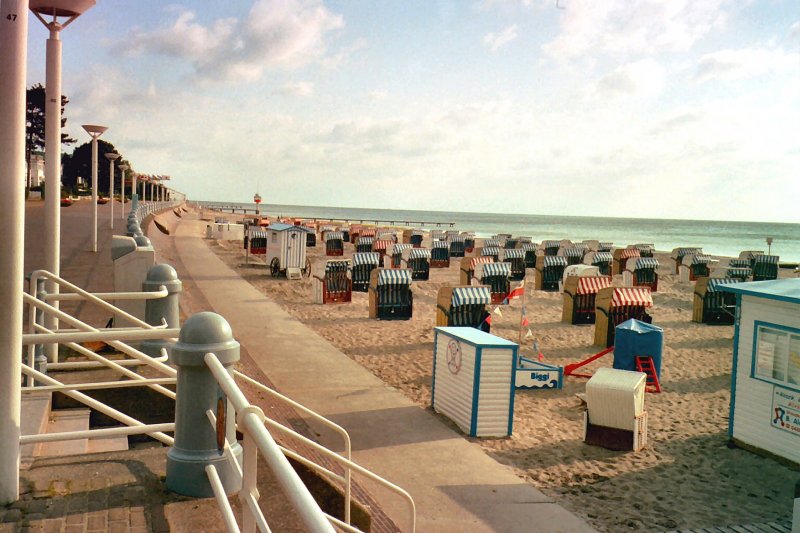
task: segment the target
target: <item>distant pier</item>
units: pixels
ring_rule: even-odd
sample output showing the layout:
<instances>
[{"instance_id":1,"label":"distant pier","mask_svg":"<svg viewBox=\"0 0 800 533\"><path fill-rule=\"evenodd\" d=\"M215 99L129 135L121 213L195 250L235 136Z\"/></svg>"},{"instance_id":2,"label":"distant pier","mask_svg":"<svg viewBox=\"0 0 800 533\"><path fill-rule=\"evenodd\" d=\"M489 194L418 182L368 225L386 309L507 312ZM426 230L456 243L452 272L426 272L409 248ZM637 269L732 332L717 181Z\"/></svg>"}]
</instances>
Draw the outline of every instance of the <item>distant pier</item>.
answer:
<instances>
[{"instance_id":1,"label":"distant pier","mask_svg":"<svg viewBox=\"0 0 800 533\"><path fill-rule=\"evenodd\" d=\"M373 224L377 225L386 224L393 226L397 225L408 226L451 227L455 226L455 222L439 222L427 221L375 219L347 219L331 217L316 217L285 215L281 215L281 218L292 218L318 222L339 222L347 224L359 223L360 224ZM250 214L257 215L261 213L258 209L248 208L236 205L200 205L204 208L226 213L237 214L241 213L245 215Z\"/></svg>"}]
</instances>

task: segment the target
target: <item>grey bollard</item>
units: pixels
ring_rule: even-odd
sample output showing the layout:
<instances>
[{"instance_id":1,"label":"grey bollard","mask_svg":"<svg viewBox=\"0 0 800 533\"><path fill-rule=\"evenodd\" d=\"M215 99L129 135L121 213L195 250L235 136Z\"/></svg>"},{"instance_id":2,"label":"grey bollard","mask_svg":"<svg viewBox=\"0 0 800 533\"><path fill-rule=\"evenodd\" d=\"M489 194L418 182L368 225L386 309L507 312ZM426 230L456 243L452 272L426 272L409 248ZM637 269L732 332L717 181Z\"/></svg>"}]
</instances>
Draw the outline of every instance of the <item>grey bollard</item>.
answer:
<instances>
[{"instance_id":1,"label":"grey bollard","mask_svg":"<svg viewBox=\"0 0 800 533\"><path fill-rule=\"evenodd\" d=\"M167 264L156 264L149 269L145 280L142 285L142 291L147 292L157 292L162 285L167 289L168 297L145 301L145 320L148 324L156 326L162 324L162 318L166 320L167 328L176 328L180 326L179 307L179 300L182 289L182 283L179 279L174 268ZM165 339L144 340L139 347L141 351L153 357L160 356L162 348L167 348L168 352L173 343Z\"/></svg>"},{"instance_id":2,"label":"grey bollard","mask_svg":"<svg viewBox=\"0 0 800 533\"><path fill-rule=\"evenodd\" d=\"M222 392L204 361L205 353L213 352L229 372L235 362L239 360L240 346L234 339L229 325L225 319L213 312L201 312L190 317L182 327L178 341L171 349L171 362L178 368L175 428L175 441L167 456L166 486L168 490L191 497L212 497L213 492L205 471L206 466L215 465L226 493L230 495L239 490L234 471L223 454L218 450L216 433L205 412L210 409L217 414L218 400L223 397ZM242 447L235 440L234 412L229 412L226 427L226 438L231 444L231 450L241 464Z\"/></svg>"},{"instance_id":3,"label":"grey bollard","mask_svg":"<svg viewBox=\"0 0 800 533\"><path fill-rule=\"evenodd\" d=\"M140 232L134 237L137 245L137 247L147 247L151 246L151 241L145 236Z\"/></svg>"}]
</instances>

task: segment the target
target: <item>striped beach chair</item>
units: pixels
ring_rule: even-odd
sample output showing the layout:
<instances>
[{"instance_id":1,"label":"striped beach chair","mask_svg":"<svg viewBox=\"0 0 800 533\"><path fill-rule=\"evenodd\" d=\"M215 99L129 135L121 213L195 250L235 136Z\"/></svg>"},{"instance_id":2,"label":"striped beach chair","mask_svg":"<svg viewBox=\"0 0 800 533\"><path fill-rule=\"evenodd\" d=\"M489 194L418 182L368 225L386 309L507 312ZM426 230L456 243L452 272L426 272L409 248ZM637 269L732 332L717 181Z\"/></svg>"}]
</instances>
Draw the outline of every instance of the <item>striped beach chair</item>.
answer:
<instances>
[{"instance_id":1,"label":"striped beach chair","mask_svg":"<svg viewBox=\"0 0 800 533\"><path fill-rule=\"evenodd\" d=\"M754 257L752 270L753 276L753 281L773 280L778 278L779 256L773 255L759 255Z\"/></svg>"},{"instance_id":2,"label":"striped beach chair","mask_svg":"<svg viewBox=\"0 0 800 533\"><path fill-rule=\"evenodd\" d=\"M648 323L652 323L652 317L647 313L647 309L651 308L653 304L652 297L649 289L645 287L608 287L599 290L595 298L596 308L596 314L594 344L606 347L613 346L616 326L632 318Z\"/></svg>"},{"instance_id":3,"label":"striped beach chair","mask_svg":"<svg viewBox=\"0 0 800 533\"><path fill-rule=\"evenodd\" d=\"M251 254L260 255L265 255L267 247L267 231L256 228L249 228L245 237L244 244L245 249Z\"/></svg>"},{"instance_id":4,"label":"striped beach chair","mask_svg":"<svg viewBox=\"0 0 800 533\"><path fill-rule=\"evenodd\" d=\"M498 263L501 249L499 246L484 246L481 250L480 256L485 257L491 257L494 261Z\"/></svg>"},{"instance_id":5,"label":"striped beach chair","mask_svg":"<svg viewBox=\"0 0 800 533\"><path fill-rule=\"evenodd\" d=\"M336 231L326 231L322 233L327 256L342 256L344 253L344 236L342 232Z\"/></svg>"},{"instance_id":6,"label":"striped beach chair","mask_svg":"<svg viewBox=\"0 0 800 533\"><path fill-rule=\"evenodd\" d=\"M561 245L561 241L555 240L546 240L541 243L541 246L544 251L544 255L549 256L556 256Z\"/></svg>"},{"instance_id":7,"label":"striped beach chair","mask_svg":"<svg viewBox=\"0 0 800 533\"><path fill-rule=\"evenodd\" d=\"M352 278L352 290L359 292L368 292L369 282L372 270L379 266L380 254L373 252L357 252L353 255Z\"/></svg>"},{"instance_id":8,"label":"striped beach chair","mask_svg":"<svg viewBox=\"0 0 800 533\"><path fill-rule=\"evenodd\" d=\"M511 266L510 281L520 281L524 279L526 274L525 251L519 247L514 249L505 249L501 251L501 260L510 264Z\"/></svg>"},{"instance_id":9,"label":"striped beach chair","mask_svg":"<svg viewBox=\"0 0 800 533\"><path fill-rule=\"evenodd\" d=\"M473 253L475 246L475 233L471 232L462 232L461 234L464 238L465 253Z\"/></svg>"},{"instance_id":10,"label":"striped beach chair","mask_svg":"<svg viewBox=\"0 0 800 533\"><path fill-rule=\"evenodd\" d=\"M701 277L709 277L710 273L710 264L714 262L712 257L704 254L699 253L695 254L687 254L683 256L681 266L679 270L679 278L681 282L686 283L694 281Z\"/></svg>"},{"instance_id":11,"label":"striped beach chair","mask_svg":"<svg viewBox=\"0 0 800 533\"><path fill-rule=\"evenodd\" d=\"M598 267L601 275L607 276L611 275L612 268L613 256L611 252L603 252L598 251L594 252L588 252L584 257L584 264Z\"/></svg>"},{"instance_id":12,"label":"striped beach chair","mask_svg":"<svg viewBox=\"0 0 800 533\"><path fill-rule=\"evenodd\" d=\"M388 252L390 259L390 268L402 268L401 264L402 260L402 254L404 250L409 249L413 249L413 245L409 243L394 243L389 247Z\"/></svg>"},{"instance_id":13,"label":"striped beach chair","mask_svg":"<svg viewBox=\"0 0 800 533\"><path fill-rule=\"evenodd\" d=\"M412 246L416 248L421 248L424 236L424 232L419 229L408 229L403 231L403 242L406 243L412 244Z\"/></svg>"},{"instance_id":14,"label":"striped beach chair","mask_svg":"<svg viewBox=\"0 0 800 533\"><path fill-rule=\"evenodd\" d=\"M503 262L501 263L491 262L493 263L480 263L475 265L473 284L484 285L490 288L492 304L497 304L502 303L507 297L510 290L510 282L511 264Z\"/></svg>"},{"instance_id":15,"label":"striped beach chair","mask_svg":"<svg viewBox=\"0 0 800 533\"><path fill-rule=\"evenodd\" d=\"M641 257L630 259L626 264L626 271L624 274L624 284L627 286L642 286L650 288L651 292L656 292L658 285L658 274L657 270L659 266L658 260L652 257Z\"/></svg>"},{"instance_id":16,"label":"striped beach chair","mask_svg":"<svg viewBox=\"0 0 800 533\"><path fill-rule=\"evenodd\" d=\"M462 258L460 265L459 280L461 285L470 285L474 276L476 264L491 263L495 262L493 257L487 256L480 256L478 257L468 257Z\"/></svg>"},{"instance_id":17,"label":"striped beach chair","mask_svg":"<svg viewBox=\"0 0 800 533\"><path fill-rule=\"evenodd\" d=\"M626 263L631 259L640 257L640 253L638 249L631 247L615 249L612 253L613 258L612 267L612 275L618 275L623 273L626 269Z\"/></svg>"},{"instance_id":18,"label":"striped beach chair","mask_svg":"<svg viewBox=\"0 0 800 533\"><path fill-rule=\"evenodd\" d=\"M337 260L332 260L322 261L315 264L312 270L313 302L318 304L341 303L351 302L352 296L351 261L348 259L341 259Z\"/></svg>"},{"instance_id":19,"label":"striped beach chair","mask_svg":"<svg viewBox=\"0 0 800 533\"><path fill-rule=\"evenodd\" d=\"M303 224L302 226L308 231L306 235L306 247L316 247L316 243L317 239L316 234L316 227L311 224Z\"/></svg>"},{"instance_id":20,"label":"striped beach chair","mask_svg":"<svg viewBox=\"0 0 800 533\"><path fill-rule=\"evenodd\" d=\"M671 259L675 262L675 266L674 273L679 275L680 271L680 267L683 263L683 258L685 255L696 254L702 254L702 248L698 247L680 247L673 249L670 255Z\"/></svg>"},{"instance_id":21,"label":"striped beach chair","mask_svg":"<svg viewBox=\"0 0 800 533\"><path fill-rule=\"evenodd\" d=\"M728 266L725 277L731 278L743 282L748 280L752 275L752 269L750 259L729 259Z\"/></svg>"},{"instance_id":22,"label":"striped beach chair","mask_svg":"<svg viewBox=\"0 0 800 533\"><path fill-rule=\"evenodd\" d=\"M642 243L638 244L635 244L632 246L640 251L640 257L651 258L654 256L655 249L655 245L651 243L647 243L643 244Z\"/></svg>"},{"instance_id":23,"label":"striped beach chair","mask_svg":"<svg viewBox=\"0 0 800 533\"><path fill-rule=\"evenodd\" d=\"M730 325L734 323L736 303L736 297L734 293L718 290L723 285L740 282L736 279L700 277L696 283L693 298L693 309L692 322L720 325Z\"/></svg>"},{"instance_id":24,"label":"striped beach chair","mask_svg":"<svg viewBox=\"0 0 800 533\"><path fill-rule=\"evenodd\" d=\"M369 292L369 318L374 318L380 320L407 320L412 317L413 307L413 294L411 290L412 272L408 269L387 269L379 268L372 271L370 275Z\"/></svg>"},{"instance_id":25,"label":"striped beach chair","mask_svg":"<svg viewBox=\"0 0 800 533\"><path fill-rule=\"evenodd\" d=\"M402 261L405 265L405 268L411 269L412 273L412 280L429 280L431 250L427 248L412 248L402 250Z\"/></svg>"},{"instance_id":26,"label":"striped beach chair","mask_svg":"<svg viewBox=\"0 0 800 533\"><path fill-rule=\"evenodd\" d=\"M436 240L432 242L430 265L431 268L448 268L450 264L449 246L447 242L442 240Z\"/></svg>"},{"instance_id":27,"label":"striped beach chair","mask_svg":"<svg viewBox=\"0 0 800 533\"><path fill-rule=\"evenodd\" d=\"M356 253L361 253L372 252L374 240L374 238L370 236L359 236L355 244L356 248Z\"/></svg>"},{"instance_id":28,"label":"striped beach chair","mask_svg":"<svg viewBox=\"0 0 800 533\"><path fill-rule=\"evenodd\" d=\"M537 244L532 242L527 243L522 243L522 248L521 248L524 252L524 256L525 264L526 268L536 268L536 258Z\"/></svg>"},{"instance_id":29,"label":"striped beach chair","mask_svg":"<svg viewBox=\"0 0 800 533\"><path fill-rule=\"evenodd\" d=\"M380 254L380 264L382 265L384 261L384 257L387 253L388 249L394 244L392 240L386 239L382 239L376 238L373 242L372 251Z\"/></svg>"},{"instance_id":30,"label":"striped beach chair","mask_svg":"<svg viewBox=\"0 0 800 533\"><path fill-rule=\"evenodd\" d=\"M612 280L611 276L567 276L564 282L564 292L562 312L562 321L571 324L594 324L596 315L595 306L595 299L598 291L611 286Z\"/></svg>"},{"instance_id":31,"label":"striped beach chair","mask_svg":"<svg viewBox=\"0 0 800 533\"><path fill-rule=\"evenodd\" d=\"M557 256L564 257L567 259L567 264L572 265L581 264L584 254L585 250L576 246L572 245L573 246L562 247L558 249Z\"/></svg>"},{"instance_id":32,"label":"striped beach chair","mask_svg":"<svg viewBox=\"0 0 800 533\"><path fill-rule=\"evenodd\" d=\"M613 242L607 242L599 241L598 246L596 251L601 252L609 252L609 253L613 250L614 244L613 246Z\"/></svg>"},{"instance_id":33,"label":"striped beach chair","mask_svg":"<svg viewBox=\"0 0 800 533\"><path fill-rule=\"evenodd\" d=\"M466 252L465 241L465 237L458 234L453 234L447 236L447 241L449 245L449 251L450 257L464 257Z\"/></svg>"},{"instance_id":34,"label":"striped beach chair","mask_svg":"<svg viewBox=\"0 0 800 533\"><path fill-rule=\"evenodd\" d=\"M436 326L474 327L488 333L490 329L490 321L486 306L491 304L491 294L488 286L462 286L454 287L447 286L440 288L437 297L437 303Z\"/></svg>"},{"instance_id":35,"label":"striped beach chair","mask_svg":"<svg viewBox=\"0 0 800 533\"><path fill-rule=\"evenodd\" d=\"M559 284L562 280L564 270L567 266L567 259L562 256L537 256L536 269L535 289L544 291L555 292L559 290Z\"/></svg>"}]
</instances>

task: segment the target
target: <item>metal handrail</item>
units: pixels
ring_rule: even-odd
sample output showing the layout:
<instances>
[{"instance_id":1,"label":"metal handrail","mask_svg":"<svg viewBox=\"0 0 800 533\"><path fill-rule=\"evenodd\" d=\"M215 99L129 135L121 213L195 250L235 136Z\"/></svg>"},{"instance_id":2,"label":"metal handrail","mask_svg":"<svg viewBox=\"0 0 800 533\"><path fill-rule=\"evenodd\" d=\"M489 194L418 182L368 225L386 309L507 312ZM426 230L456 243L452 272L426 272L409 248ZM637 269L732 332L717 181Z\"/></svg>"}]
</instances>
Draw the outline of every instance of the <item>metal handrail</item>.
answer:
<instances>
[{"instance_id":1,"label":"metal handrail","mask_svg":"<svg viewBox=\"0 0 800 533\"><path fill-rule=\"evenodd\" d=\"M247 458L248 450L248 438L255 438L261 429L268 438L284 455L292 458L315 470L342 482L350 483L350 472L354 471L363 475L398 494L406 500L410 509L411 533L416 529L416 511L413 499L407 491L337 453L332 451L289 428L267 418L259 408L250 404L239 388L235 381L222 365L213 353L209 353L203 358L237 414L237 422L243 421L236 426L245 433L244 464L248 464ZM275 443L266 427L267 425L290 435L334 461L340 464L347 473L344 477L286 448ZM328 420L294 401L288 400L300 407L303 412L310 413L322 420ZM250 484L243 482L241 491L246 493L249 487L254 487L255 477ZM251 508L247 494L243 496L240 491L240 496ZM245 376L238 372L234 372L235 375L245 377L249 383L253 383L252 379ZM252 420L254 413L261 422L257 426ZM215 417L212 412L207 412L208 417L213 421ZM266 451L259 447L259 451L266 457ZM330 426L341 427L332 422L327 421ZM275 397L283 397L279 393L275 393ZM226 454L230 461L232 454ZM267 392L275 392L268 388ZM259 384L262 391L264 386ZM359 531L352 528L348 530ZM269 449L274 452L274 447Z\"/></svg>"},{"instance_id":2,"label":"metal handrail","mask_svg":"<svg viewBox=\"0 0 800 533\"><path fill-rule=\"evenodd\" d=\"M166 298L169 294L168 290L162 285L158 291L123 292L101 293L91 293L96 297L102 300L108 301L137 300L146 300ZM72 301L84 299L82 295L71 293L57 293L53 294L48 294L43 297L44 301Z\"/></svg>"},{"instance_id":3,"label":"metal handrail","mask_svg":"<svg viewBox=\"0 0 800 533\"><path fill-rule=\"evenodd\" d=\"M174 422L170 423L152 424L147 424L140 426L127 426L89 430L65 432L50 433L20 436L20 445L47 442L55 442L82 439L103 438L119 436L137 435L152 432L174 432L175 428Z\"/></svg>"}]
</instances>

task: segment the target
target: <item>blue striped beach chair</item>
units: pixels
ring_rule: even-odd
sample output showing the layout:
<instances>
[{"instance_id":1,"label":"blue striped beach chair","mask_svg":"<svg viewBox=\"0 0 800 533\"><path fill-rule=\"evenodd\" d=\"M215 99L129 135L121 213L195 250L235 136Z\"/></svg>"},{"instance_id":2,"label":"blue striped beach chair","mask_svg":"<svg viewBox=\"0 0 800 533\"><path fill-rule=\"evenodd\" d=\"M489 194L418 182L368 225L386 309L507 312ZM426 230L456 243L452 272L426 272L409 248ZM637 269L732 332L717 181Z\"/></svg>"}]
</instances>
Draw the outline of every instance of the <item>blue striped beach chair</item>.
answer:
<instances>
[{"instance_id":1,"label":"blue striped beach chair","mask_svg":"<svg viewBox=\"0 0 800 533\"><path fill-rule=\"evenodd\" d=\"M714 278L702 277L697 279L693 297L693 311L692 322L719 325L730 325L734 323L736 303L736 295L719 289L723 285L740 282L739 280L730 278Z\"/></svg>"},{"instance_id":2,"label":"blue striped beach chair","mask_svg":"<svg viewBox=\"0 0 800 533\"><path fill-rule=\"evenodd\" d=\"M567 264L567 259L562 256L537 256L536 271L535 289L544 291L555 292L559 290L559 284L562 280L563 274Z\"/></svg>"},{"instance_id":3,"label":"blue striped beach chair","mask_svg":"<svg viewBox=\"0 0 800 533\"><path fill-rule=\"evenodd\" d=\"M759 255L754 258L752 270L753 276L753 281L773 280L778 278L779 256L773 255Z\"/></svg>"},{"instance_id":4,"label":"blue striped beach chair","mask_svg":"<svg viewBox=\"0 0 800 533\"><path fill-rule=\"evenodd\" d=\"M506 249L502 251L502 261L510 264L511 266L510 281L522 281L525 277L526 273L525 250L518 248L516 249Z\"/></svg>"},{"instance_id":5,"label":"blue striped beach chair","mask_svg":"<svg viewBox=\"0 0 800 533\"><path fill-rule=\"evenodd\" d=\"M430 265L431 268L448 268L450 264L450 257L449 246L447 242L442 240L436 240L432 242Z\"/></svg>"},{"instance_id":6,"label":"blue striped beach chair","mask_svg":"<svg viewBox=\"0 0 800 533\"><path fill-rule=\"evenodd\" d=\"M485 285L490 288L491 296L491 300L493 304L498 304L504 301L510 291L510 284L511 264L503 262L501 263L491 262L493 263L481 263L475 265L474 280L481 285Z\"/></svg>"},{"instance_id":7,"label":"blue striped beach chair","mask_svg":"<svg viewBox=\"0 0 800 533\"><path fill-rule=\"evenodd\" d=\"M405 268L411 269L412 273L412 280L429 280L430 266L431 250L427 248L412 248L402 250L402 260L405 264Z\"/></svg>"},{"instance_id":8,"label":"blue striped beach chair","mask_svg":"<svg viewBox=\"0 0 800 533\"><path fill-rule=\"evenodd\" d=\"M361 253L372 252L374 238L369 236L359 236L356 242L356 252Z\"/></svg>"},{"instance_id":9,"label":"blue striped beach chair","mask_svg":"<svg viewBox=\"0 0 800 533\"><path fill-rule=\"evenodd\" d=\"M489 316L486 306L491 304L491 295L489 287L483 286L460 286L454 287L446 286L440 288L437 297L436 326L474 327L488 333L491 327Z\"/></svg>"},{"instance_id":10,"label":"blue striped beach chair","mask_svg":"<svg viewBox=\"0 0 800 533\"><path fill-rule=\"evenodd\" d=\"M374 318L380 320L407 320L412 317L413 307L413 294L411 290L412 272L408 269L387 269L379 268L372 271L370 275L369 292L369 318Z\"/></svg>"},{"instance_id":11,"label":"blue striped beach chair","mask_svg":"<svg viewBox=\"0 0 800 533\"><path fill-rule=\"evenodd\" d=\"M524 252L524 256L525 264L526 268L536 268L536 258L537 244L532 242L527 243L522 243L522 249Z\"/></svg>"},{"instance_id":12,"label":"blue striped beach chair","mask_svg":"<svg viewBox=\"0 0 800 533\"><path fill-rule=\"evenodd\" d=\"M359 292L368 292L371 271L379 266L380 258L380 254L375 252L356 252L353 256L352 278L353 282L352 290Z\"/></svg>"}]
</instances>

